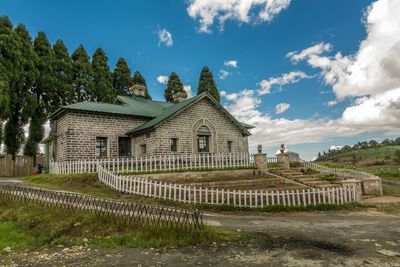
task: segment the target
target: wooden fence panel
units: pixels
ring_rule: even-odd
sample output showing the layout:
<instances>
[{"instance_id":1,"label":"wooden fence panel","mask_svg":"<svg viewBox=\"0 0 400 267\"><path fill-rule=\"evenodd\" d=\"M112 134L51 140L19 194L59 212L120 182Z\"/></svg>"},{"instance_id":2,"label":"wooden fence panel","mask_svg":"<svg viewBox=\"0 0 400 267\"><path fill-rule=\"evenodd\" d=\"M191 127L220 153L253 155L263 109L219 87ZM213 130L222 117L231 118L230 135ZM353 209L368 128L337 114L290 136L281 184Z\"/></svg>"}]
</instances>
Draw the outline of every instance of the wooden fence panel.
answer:
<instances>
[{"instance_id":1,"label":"wooden fence panel","mask_svg":"<svg viewBox=\"0 0 400 267\"><path fill-rule=\"evenodd\" d=\"M14 162L12 159L12 155L7 154L6 156L0 157L0 177L24 176L28 176L32 174L33 166L33 159L32 157L24 156L17 156ZM42 161L41 157L37 157L37 162L39 165Z\"/></svg>"}]
</instances>

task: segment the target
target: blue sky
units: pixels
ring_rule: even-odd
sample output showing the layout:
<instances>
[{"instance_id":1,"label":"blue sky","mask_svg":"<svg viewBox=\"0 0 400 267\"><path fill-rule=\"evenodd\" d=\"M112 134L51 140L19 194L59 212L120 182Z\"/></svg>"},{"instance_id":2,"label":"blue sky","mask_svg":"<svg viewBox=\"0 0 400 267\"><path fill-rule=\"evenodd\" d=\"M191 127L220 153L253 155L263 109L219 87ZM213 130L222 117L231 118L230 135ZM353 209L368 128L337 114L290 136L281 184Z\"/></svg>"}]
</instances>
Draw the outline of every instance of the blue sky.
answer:
<instances>
[{"instance_id":1,"label":"blue sky","mask_svg":"<svg viewBox=\"0 0 400 267\"><path fill-rule=\"evenodd\" d=\"M312 158L316 153L333 145L344 145L371 138L381 139L399 134L398 120L392 121L383 111L381 119L391 121L386 124L370 127L374 118L361 118L362 123L355 128L352 120L359 124L360 118L353 115L372 102L398 100L382 94L398 87L392 84L375 95L376 89L364 91L353 80L351 73L342 74L341 70L359 63L358 57L362 52L362 41L368 42L367 23L369 17L368 6L378 14L391 11L380 11L378 4L368 0L339 1L335 0L312 0L304 1L274 0L282 9L275 12L265 4L254 5L249 11L235 5L235 0L215 0L215 14L209 10L206 1L179 1L175 0L153 1L44 1L0 0L0 14L9 16L14 24L24 23L34 37L38 31L44 31L53 44L59 38L65 42L70 53L81 43L91 55L97 47L103 48L109 57L109 65L113 68L119 57L124 57L133 71L138 69L146 78L150 93L154 99L163 99L164 86L156 78L176 71L183 82L196 92L199 73L204 64L212 69L220 91L224 91L223 104L240 119L256 125L258 129L250 140L252 151L258 143L263 144L269 154L275 153L280 143L288 143L290 149L298 151L307 159ZM286 55L291 52L298 55L302 50L320 44L330 45L322 52L310 53L296 60ZM282 79L272 80L292 72L303 73L286 82ZM169 33L171 38L161 43L159 34L163 31ZM266 94L260 93L263 80L270 84ZM265 20L259 16L264 9L273 17ZM204 26L203 20L211 17L215 21ZM222 24L216 21L223 16L227 18ZM283 113L276 112L279 104L283 107ZM328 67L319 62L330 59ZM243 104L250 105L248 109L240 109ZM337 53L343 55L345 59L336 57ZM223 3L232 5L227 10ZM378 2L395 2L387 0L379 0ZM309 63L310 58L319 61ZM219 77L223 71L227 77ZM347 84L356 84L353 89ZM336 79L327 81L333 75ZM245 13L245 18L237 15ZM373 55L381 58L386 55Z\"/></svg>"}]
</instances>

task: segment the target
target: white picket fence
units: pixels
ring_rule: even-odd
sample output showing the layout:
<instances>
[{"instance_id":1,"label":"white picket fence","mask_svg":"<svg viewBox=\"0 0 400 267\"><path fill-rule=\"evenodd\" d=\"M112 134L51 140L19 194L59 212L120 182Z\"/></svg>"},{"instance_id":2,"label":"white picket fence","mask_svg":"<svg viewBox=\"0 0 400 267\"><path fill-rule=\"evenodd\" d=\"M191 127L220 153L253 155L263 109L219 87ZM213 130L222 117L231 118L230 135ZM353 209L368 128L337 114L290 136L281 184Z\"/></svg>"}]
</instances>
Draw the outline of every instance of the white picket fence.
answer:
<instances>
[{"instance_id":1,"label":"white picket fence","mask_svg":"<svg viewBox=\"0 0 400 267\"><path fill-rule=\"evenodd\" d=\"M179 154L151 155L142 157L120 158L112 158L98 159L56 162L50 162L49 167L50 173L61 174L84 173L97 172L97 165L102 165L114 173L143 173L190 170L203 169L218 169L241 168L239 167L248 168L254 167L254 154L242 153L222 153L220 154Z\"/></svg>"},{"instance_id":2,"label":"white picket fence","mask_svg":"<svg viewBox=\"0 0 400 267\"><path fill-rule=\"evenodd\" d=\"M275 191L257 190L230 190L207 188L186 186L181 184L173 184L160 181L143 179L138 177L121 176L108 171L105 167L98 165L98 176L101 182L121 192L126 193L139 195L167 200L171 200L191 204L232 205L238 207L247 207L254 208L277 205L290 206L305 206L323 204L344 204L358 201L358 196L356 191L356 187L342 187L315 189L315 188L296 190Z\"/></svg>"}]
</instances>

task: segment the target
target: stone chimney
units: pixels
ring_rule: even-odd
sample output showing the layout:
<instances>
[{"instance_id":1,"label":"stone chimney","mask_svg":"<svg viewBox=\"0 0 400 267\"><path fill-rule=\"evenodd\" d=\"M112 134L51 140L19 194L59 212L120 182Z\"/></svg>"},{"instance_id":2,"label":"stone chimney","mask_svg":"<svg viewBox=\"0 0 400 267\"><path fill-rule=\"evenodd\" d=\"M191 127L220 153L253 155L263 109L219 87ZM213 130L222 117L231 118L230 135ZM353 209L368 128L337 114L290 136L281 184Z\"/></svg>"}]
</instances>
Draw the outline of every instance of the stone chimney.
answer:
<instances>
[{"instance_id":1,"label":"stone chimney","mask_svg":"<svg viewBox=\"0 0 400 267\"><path fill-rule=\"evenodd\" d=\"M146 95L146 87L143 85L139 84L135 84L133 85L132 85L129 89L132 94L132 95L137 96L145 97Z\"/></svg>"},{"instance_id":2,"label":"stone chimney","mask_svg":"<svg viewBox=\"0 0 400 267\"><path fill-rule=\"evenodd\" d=\"M185 92L178 92L176 93L172 96L173 100L175 103L179 103L187 99L187 93Z\"/></svg>"}]
</instances>

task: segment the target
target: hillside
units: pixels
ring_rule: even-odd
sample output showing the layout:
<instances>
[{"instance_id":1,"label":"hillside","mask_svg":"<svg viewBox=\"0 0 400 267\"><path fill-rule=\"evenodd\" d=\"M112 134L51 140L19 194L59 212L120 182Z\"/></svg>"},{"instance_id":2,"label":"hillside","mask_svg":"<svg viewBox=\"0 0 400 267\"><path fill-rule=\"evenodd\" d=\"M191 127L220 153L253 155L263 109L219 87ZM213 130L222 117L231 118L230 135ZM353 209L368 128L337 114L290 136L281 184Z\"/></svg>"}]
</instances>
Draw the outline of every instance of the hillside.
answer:
<instances>
[{"instance_id":1,"label":"hillside","mask_svg":"<svg viewBox=\"0 0 400 267\"><path fill-rule=\"evenodd\" d=\"M343 151L332 152L325 156L316 160L322 162L338 162L345 163L343 162L353 163L357 163L361 161L375 162L379 162L392 161L394 160L396 150L400 150L400 145L393 146L385 146L370 148L359 149L350 151Z\"/></svg>"}]
</instances>

